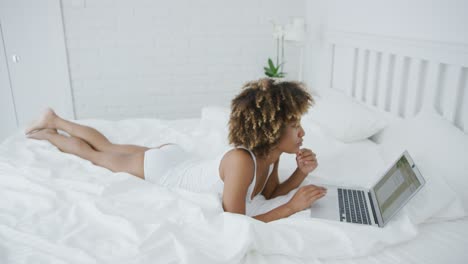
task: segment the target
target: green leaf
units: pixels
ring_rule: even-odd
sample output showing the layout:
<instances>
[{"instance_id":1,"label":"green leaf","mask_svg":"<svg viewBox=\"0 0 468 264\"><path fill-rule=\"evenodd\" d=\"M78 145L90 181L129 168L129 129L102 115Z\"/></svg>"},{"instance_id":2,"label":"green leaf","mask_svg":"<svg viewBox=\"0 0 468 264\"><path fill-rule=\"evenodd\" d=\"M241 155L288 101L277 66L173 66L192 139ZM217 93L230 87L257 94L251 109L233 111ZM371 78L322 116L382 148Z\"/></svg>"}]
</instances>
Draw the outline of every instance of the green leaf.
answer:
<instances>
[{"instance_id":1,"label":"green leaf","mask_svg":"<svg viewBox=\"0 0 468 264\"><path fill-rule=\"evenodd\" d=\"M281 78L285 76L287 74L285 73L280 71L281 66L285 63L284 62L277 65L275 65L271 58L268 58L268 67L264 67L265 73L266 76L271 77Z\"/></svg>"},{"instance_id":2,"label":"green leaf","mask_svg":"<svg viewBox=\"0 0 468 264\"><path fill-rule=\"evenodd\" d=\"M272 70L267 68L265 71L269 73L273 74L276 73Z\"/></svg>"},{"instance_id":3,"label":"green leaf","mask_svg":"<svg viewBox=\"0 0 468 264\"><path fill-rule=\"evenodd\" d=\"M276 69L274 64L272 60L271 60L269 57L268 62L270 69Z\"/></svg>"}]
</instances>

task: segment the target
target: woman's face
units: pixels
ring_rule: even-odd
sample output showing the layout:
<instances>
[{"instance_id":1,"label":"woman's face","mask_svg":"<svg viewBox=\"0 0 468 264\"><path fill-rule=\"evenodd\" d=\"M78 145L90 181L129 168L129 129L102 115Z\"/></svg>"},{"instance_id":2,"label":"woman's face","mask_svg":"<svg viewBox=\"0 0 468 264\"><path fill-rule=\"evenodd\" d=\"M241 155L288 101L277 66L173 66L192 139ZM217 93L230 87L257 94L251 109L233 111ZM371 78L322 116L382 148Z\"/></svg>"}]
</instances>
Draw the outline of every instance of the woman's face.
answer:
<instances>
[{"instance_id":1,"label":"woman's face","mask_svg":"<svg viewBox=\"0 0 468 264\"><path fill-rule=\"evenodd\" d=\"M304 130L301 125L301 120L296 120L298 121L293 121L287 124L285 128L284 132L280 139L278 144L278 148L283 152L290 153L290 154L297 153L300 149L302 145L303 138L305 134Z\"/></svg>"}]
</instances>

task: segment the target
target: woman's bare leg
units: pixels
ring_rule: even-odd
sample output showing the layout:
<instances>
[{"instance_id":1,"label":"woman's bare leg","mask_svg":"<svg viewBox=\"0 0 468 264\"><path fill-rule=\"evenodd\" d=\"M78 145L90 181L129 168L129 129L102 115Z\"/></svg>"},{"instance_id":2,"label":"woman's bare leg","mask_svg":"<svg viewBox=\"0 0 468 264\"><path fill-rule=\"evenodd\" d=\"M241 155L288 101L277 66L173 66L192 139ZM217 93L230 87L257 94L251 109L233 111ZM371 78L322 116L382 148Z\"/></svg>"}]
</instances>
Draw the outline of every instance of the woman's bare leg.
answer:
<instances>
[{"instance_id":1,"label":"woman's bare leg","mask_svg":"<svg viewBox=\"0 0 468 264\"><path fill-rule=\"evenodd\" d=\"M76 155L87 160L92 160L94 156L96 151L85 141L75 137L70 137L58 134L55 129L42 129L28 134L28 138L40 140L47 140L55 146L61 151L67 153Z\"/></svg>"},{"instance_id":2,"label":"woman's bare leg","mask_svg":"<svg viewBox=\"0 0 468 264\"><path fill-rule=\"evenodd\" d=\"M138 177L144 179L144 152L130 153L127 154L123 153L103 152L97 151L90 146L87 142L80 138L76 137L70 137L58 134L55 129L42 129L29 134L28 137L39 140L47 140L63 152L76 155L91 162L96 165L106 168L114 172L126 172Z\"/></svg>"},{"instance_id":3,"label":"woman's bare leg","mask_svg":"<svg viewBox=\"0 0 468 264\"><path fill-rule=\"evenodd\" d=\"M74 137L80 138L88 143L96 150L103 152L112 152L128 154L144 152L150 148L134 145L127 145L113 144L101 133L94 128L78 124L64 119L57 115L53 110L48 108L35 123L26 130L26 134L42 129L46 128L59 129Z\"/></svg>"}]
</instances>

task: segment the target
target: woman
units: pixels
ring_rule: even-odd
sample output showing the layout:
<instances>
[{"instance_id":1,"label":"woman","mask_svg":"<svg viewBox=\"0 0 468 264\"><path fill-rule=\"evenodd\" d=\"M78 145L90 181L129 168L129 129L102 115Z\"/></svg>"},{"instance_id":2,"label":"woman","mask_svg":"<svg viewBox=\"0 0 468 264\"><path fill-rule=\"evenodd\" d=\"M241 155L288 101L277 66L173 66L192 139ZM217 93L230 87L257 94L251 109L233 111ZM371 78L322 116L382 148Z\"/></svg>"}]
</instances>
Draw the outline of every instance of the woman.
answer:
<instances>
[{"instance_id":1,"label":"woman","mask_svg":"<svg viewBox=\"0 0 468 264\"><path fill-rule=\"evenodd\" d=\"M132 145L113 144L103 135L95 129L68 121L56 115L52 109L48 109L26 132L29 138L47 140L64 152L76 155L115 172L126 172L146 180L171 187L180 187L196 191L210 191L219 193L222 197L223 208L227 212L246 214L247 208L256 195L261 194L269 199L286 194L300 185L307 175L317 167L316 155L310 149L301 149L302 139L305 134L300 122L302 116L313 102L312 97L299 82L276 82L271 79L259 79L245 84L241 93L232 100L229 128L229 142L235 147L216 160L203 162L191 159L181 147L175 144L165 144L154 148ZM326 192L324 188L312 185L300 187L289 202L266 213L253 217L259 220L267 222L283 218L310 207L313 202L324 196ZM297 170L284 182L279 184L278 173L279 160L282 153L296 154ZM60 135L57 130L64 131L71 136Z\"/></svg>"}]
</instances>

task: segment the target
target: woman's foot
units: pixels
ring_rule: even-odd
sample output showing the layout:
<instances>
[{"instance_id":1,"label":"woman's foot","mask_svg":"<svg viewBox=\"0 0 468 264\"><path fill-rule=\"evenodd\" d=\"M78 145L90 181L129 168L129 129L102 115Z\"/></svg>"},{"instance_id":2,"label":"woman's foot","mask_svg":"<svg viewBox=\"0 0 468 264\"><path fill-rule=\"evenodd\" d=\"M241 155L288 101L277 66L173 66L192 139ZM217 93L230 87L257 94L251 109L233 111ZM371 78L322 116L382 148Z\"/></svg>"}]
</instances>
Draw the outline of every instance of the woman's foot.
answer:
<instances>
[{"instance_id":1,"label":"woman's foot","mask_svg":"<svg viewBox=\"0 0 468 264\"><path fill-rule=\"evenodd\" d=\"M41 130L47 128L54 128L53 123L54 119L58 117L55 112L51 108L47 108L36 121L34 121L27 129L26 127L25 134L27 135L32 133L33 132Z\"/></svg>"},{"instance_id":2,"label":"woman's foot","mask_svg":"<svg viewBox=\"0 0 468 264\"><path fill-rule=\"evenodd\" d=\"M56 129L46 128L47 129L42 129L33 131L27 135L27 137L33 139L42 140L47 139L48 136L52 134L58 134L57 130Z\"/></svg>"}]
</instances>

